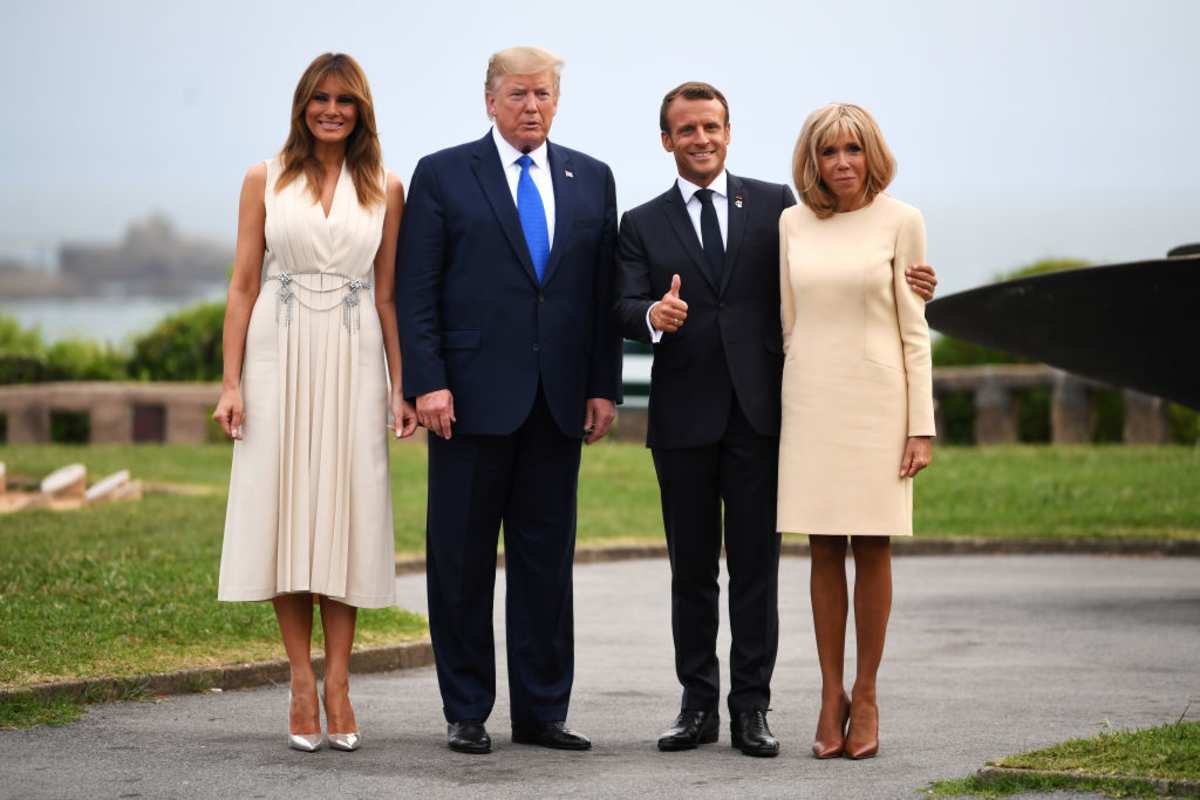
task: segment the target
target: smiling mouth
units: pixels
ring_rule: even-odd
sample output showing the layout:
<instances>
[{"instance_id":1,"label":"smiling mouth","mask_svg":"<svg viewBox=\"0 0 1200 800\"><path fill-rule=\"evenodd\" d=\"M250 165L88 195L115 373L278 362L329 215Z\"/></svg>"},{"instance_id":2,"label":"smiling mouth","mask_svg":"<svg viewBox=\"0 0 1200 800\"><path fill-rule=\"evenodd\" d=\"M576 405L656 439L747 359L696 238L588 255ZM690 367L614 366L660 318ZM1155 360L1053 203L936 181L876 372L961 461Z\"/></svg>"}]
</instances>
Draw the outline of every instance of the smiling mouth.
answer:
<instances>
[{"instance_id":1,"label":"smiling mouth","mask_svg":"<svg viewBox=\"0 0 1200 800\"><path fill-rule=\"evenodd\" d=\"M344 126L344 122L340 121L319 120L318 123L321 128L328 130L336 130L340 129Z\"/></svg>"}]
</instances>

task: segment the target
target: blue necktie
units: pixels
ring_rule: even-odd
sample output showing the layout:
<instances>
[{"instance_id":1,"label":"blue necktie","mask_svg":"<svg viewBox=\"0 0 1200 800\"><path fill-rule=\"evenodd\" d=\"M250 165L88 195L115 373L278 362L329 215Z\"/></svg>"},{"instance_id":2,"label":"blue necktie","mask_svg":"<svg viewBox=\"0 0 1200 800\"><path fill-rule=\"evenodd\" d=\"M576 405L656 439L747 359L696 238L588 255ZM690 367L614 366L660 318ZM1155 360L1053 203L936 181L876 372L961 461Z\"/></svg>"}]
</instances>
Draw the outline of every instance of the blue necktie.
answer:
<instances>
[{"instance_id":1,"label":"blue necktie","mask_svg":"<svg viewBox=\"0 0 1200 800\"><path fill-rule=\"evenodd\" d=\"M539 283L543 280L545 267L550 251L548 228L543 202L539 192L530 174L531 157L525 153L516 161L521 167L517 188L517 209L526 242Z\"/></svg>"}]
</instances>

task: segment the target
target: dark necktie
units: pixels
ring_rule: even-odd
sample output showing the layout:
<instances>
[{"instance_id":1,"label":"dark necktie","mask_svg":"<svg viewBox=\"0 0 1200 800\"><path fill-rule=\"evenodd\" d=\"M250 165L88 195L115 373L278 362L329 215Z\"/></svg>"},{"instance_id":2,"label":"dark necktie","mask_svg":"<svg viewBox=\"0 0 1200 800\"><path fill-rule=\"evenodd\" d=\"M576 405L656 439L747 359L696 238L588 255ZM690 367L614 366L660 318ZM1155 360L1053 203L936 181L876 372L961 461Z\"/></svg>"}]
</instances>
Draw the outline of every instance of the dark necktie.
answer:
<instances>
[{"instance_id":1,"label":"dark necktie","mask_svg":"<svg viewBox=\"0 0 1200 800\"><path fill-rule=\"evenodd\" d=\"M703 250L710 269L710 276L719 288L723 278L725 252L716 212L712 198L713 190L709 189L699 189L695 194L701 204L701 226Z\"/></svg>"}]
</instances>

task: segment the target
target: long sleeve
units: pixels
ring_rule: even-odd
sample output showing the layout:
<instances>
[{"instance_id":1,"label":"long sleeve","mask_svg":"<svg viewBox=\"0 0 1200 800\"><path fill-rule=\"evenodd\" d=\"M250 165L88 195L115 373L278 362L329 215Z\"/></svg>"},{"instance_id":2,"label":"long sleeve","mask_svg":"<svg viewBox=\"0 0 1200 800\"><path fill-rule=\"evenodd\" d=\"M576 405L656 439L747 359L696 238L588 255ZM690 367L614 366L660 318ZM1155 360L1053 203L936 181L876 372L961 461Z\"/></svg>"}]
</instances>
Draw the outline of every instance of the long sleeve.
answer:
<instances>
[{"instance_id":1,"label":"long sleeve","mask_svg":"<svg viewBox=\"0 0 1200 800\"><path fill-rule=\"evenodd\" d=\"M786 354L790 344L790 338L795 322L795 300L792 290L788 258L787 239L787 228L790 215L786 209L780 216L779 225L780 293L781 308L780 313L781 317L783 349Z\"/></svg>"},{"instance_id":2,"label":"long sleeve","mask_svg":"<svg viewBox=\"0 0 1200 800\"><path fill-rule=\"evenodd\" d=\"M619 266L617 256L617 228L615 182L611 169L605 169L605 204L603 230L593 286L594 318L592 362L586 390L587 398L604 398L620 404L623 399L622 375L623 359L622 336L613 311L613 300L619 278Z\"/></svg>"},{"instance_id":3,"label":"long sleeve","mask_svg":"<svg viewBox=\"0 0 1200 800\"><path fill-rule=\"evenodd\" d=\"M908 436L936 436L932 387L932 370L930 336L924 313L925 302L907 283L905 272L910 265L926 262L926 236L923 216L914 209L900 223L893 262L893 288L907 380L908 402Z\"/></svg>"},{"instance_id":4,"label":"long sleeve","mask_svg":"<svg viewBox=\"0 0 1200 800\"><path fill-rule=\"evenodd\" d=\"M649 264L642 239L631 214L625 213L621 219L618 252L620 287L615 309L624 337L632 340L651 343L653 338L647 324L647 315L655 300L652 294Z\"/></svg>"},{"instance_id":5,"label":"long sleeve","mask_svg":"<svg viewBox=\"0 0 1200 800\"><path fill-rule=\"evenodd\" d=\"M443 212L434 172L423 159L415 169L401 226L396 267L396 303L401 345L404 390L409 399L449 386L441 351L441 324L438 311L446 244Z\"/></svg>"}]
</instances>

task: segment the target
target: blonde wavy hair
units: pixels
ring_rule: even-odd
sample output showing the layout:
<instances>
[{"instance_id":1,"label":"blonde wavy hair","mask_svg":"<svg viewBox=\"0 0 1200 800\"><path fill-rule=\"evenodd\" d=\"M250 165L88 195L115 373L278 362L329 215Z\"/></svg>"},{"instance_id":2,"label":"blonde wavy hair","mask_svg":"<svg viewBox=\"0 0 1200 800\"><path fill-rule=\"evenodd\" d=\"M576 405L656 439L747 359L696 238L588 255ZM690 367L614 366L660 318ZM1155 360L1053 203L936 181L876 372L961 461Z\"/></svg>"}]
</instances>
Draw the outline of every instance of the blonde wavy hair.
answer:
<instances>
[{"instance_id":1,"label":"blonde wavy hair","mask_svg":"<svg viewBox=\"0 0 1200 800\"><path fill-rule=\"evenodd\" d=\"M501 78L508 75L530 75L550 70L553 74L555 94L559 92L562 69L564 65L563 59L550 51L538 47L520 46L505 49L494 53L489 59L485 80L485 93L491 94L497 90Z\"/></svg>"},{"instance_id":2,"label":"blonde wavy hair","mask_svg":"<svg viewBox=\"0 0 1200 800\"><path fill-rule=\"evenodd\" d=\"M802 202L820 218L828 218L837 211L837 197L821 180L819 168L819 152L846 134L862 146L866 158L865 199L868 204L892 182L896 168L896 162L876 121L869 112L857 105L842 103L831 103L815 110L806 118L795 146L792 162L793 179Z\"/></svg>"},{"instance_id":3,"label":"blonde wavy hair","mask_svg":"<svg viewBox=\"0 0 1200 800\"><path fill-rule=\"evenodd\" d=\"M280 153L283 169L275 188L277 193L303 174L315 202L319 202L324 171L314 154L314 139L305 119L306 108L324 77L333 76L340 80L348 94L353 97L357 110L357 122L346 142L345 162L353 180L359 204L367 208L385 200L382 184L383 168L381 150L376 124L372 97L366 77L361 67L350 55L342 53L324 53L316 58L303 73L294 92L289 135Z\"/></svg>"}]
</instances>

